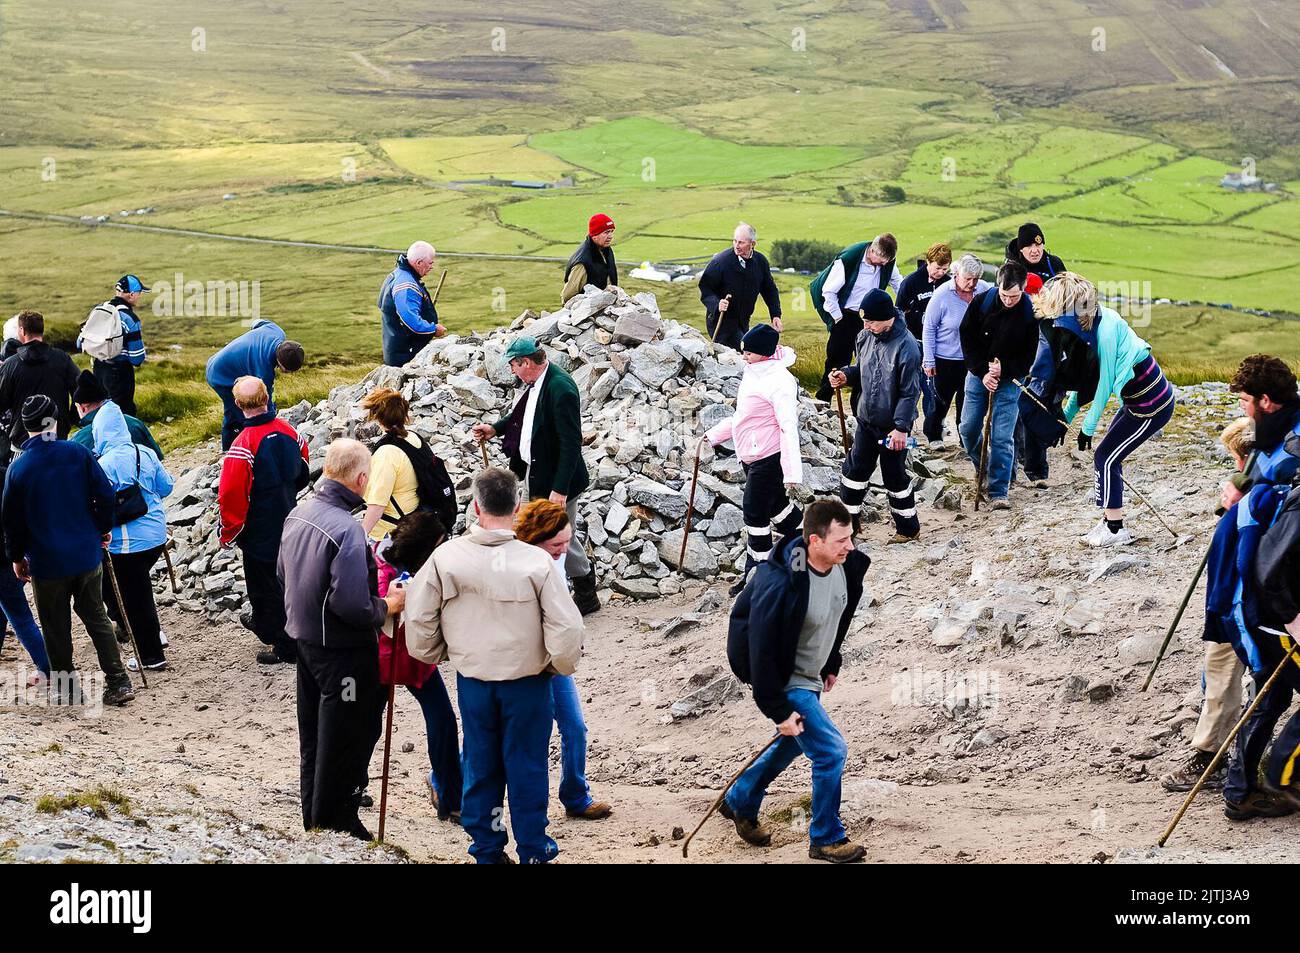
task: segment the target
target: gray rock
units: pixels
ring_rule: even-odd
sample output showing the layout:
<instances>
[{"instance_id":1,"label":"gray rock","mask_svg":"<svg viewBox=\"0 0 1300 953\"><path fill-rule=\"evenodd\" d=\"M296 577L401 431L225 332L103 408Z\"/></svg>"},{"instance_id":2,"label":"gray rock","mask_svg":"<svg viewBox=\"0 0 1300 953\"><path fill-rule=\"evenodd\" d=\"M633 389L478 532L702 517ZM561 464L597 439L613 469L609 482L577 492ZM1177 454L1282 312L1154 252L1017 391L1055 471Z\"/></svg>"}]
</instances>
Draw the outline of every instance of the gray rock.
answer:
<instances>
[{"instance_id":1,"label":"gray rock","mask_svg":"<svg viewBox=\"0 0 1300 953\"><path fill-rule=\"evenodd\" d=\"M639 346L633 351L629 371L650 388L658 389L667 381L680 373L684 359L670 343L647 343Z\"/></svg>"},{"instance_id":2,"label":"gray rock","mask_svg":"<svg viewBox=\"0 0 1300 953\"><path fill-rule=\"evenodd\" d=\"M740 533L744 528L743 512L739 507L729 502L725 502L718 505L712 516L706 535L709 539L716 539L734 536Z\"/></svg>"},{"instance_id":3,"label":"gray rock","mask_svg":"<svg viewBox=\"0 0 1300 953\"><path fill-rule=\"evenodd\" d=\"M1146 567L1150 565L1150 560L1144 556L1129 554L1122 554L1099 562L1090 573L1088 579L1089 583L1094 583L1103 578L1133 569Z\"/></svg>"},{"instance_id":4,"label":"gray rock","mask_svg":"<svg viewBox=\"0 0 1300 953\"><path fill-rule=\"evenodd\" d=\"M487 380L472 374L459 374L448 378L447 383L453 391L458 399L478 410L485 410L494 408L497 404L498 400L495 390Z\"/></svg>"},{"instance_id":5,"label":"gray rock","mask_svg":"<svg viewBox=\"0 0 1300 953\"><path fill-rule=\"evenodd\" d=\"M627 489L627 498L630 503L643 505L657 513L674 520L679 520L685 517L688 501L680 492L660 483L644 478L638 478L629 482Z\"/></svg>"},{"instance_id":6,"label":"gray rock","mask_svg":"<svg viewBox=\"0 0 1300 953\"><path fill-rule=\"evenodd\" d=\"M611 501L604 520L604 528L611 534L617 536L626 528L631 517L631 511L625 506L617 501Z\"/></svg>"},{"instance_id":7,"label":"gray rock","mask_svg":"<svg viewBox=\"0 0 1300 953\"><path fill-rule=\"evenodd\" d=\"M708 577L715 573L719 566L718 558L701 534L692 531L687 544L684 566L679 566L678 561L681 555L683 529L674 529L664 534L658 545L658 554L664 563L689 575L697 577Z\"/></svg>"},{"instance_id":8,"label":"gray rock","mask_svg":"<svg viewBox=\"0 0 1300 953\"><path fill-rule=\"evenodd\" d=\"M659 334L662 322L658 315L647 311L637 309L621 315L615 323L613 331L613 340L617 343L635 347L635 346L653 341Z\"/></svg>"}]
</instances>

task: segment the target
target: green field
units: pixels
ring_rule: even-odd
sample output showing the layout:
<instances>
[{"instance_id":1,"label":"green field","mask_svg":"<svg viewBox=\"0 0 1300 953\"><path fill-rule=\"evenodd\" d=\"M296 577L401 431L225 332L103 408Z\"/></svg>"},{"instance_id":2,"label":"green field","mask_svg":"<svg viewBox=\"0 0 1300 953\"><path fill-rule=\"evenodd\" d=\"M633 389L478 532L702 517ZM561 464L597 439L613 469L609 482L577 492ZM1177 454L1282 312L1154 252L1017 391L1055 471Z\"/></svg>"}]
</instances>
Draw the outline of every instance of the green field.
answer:
<instances>
[{"instance_id":1,"label":"green field","mask_svg":"<svg viewBox=\"0 0 1300 953\"><path fill-rule=\"evenodd\" d=\"M317 397L378 359L374 296L394 250L424 237L444 252L567 258L595 210L616 218L620 262L702 260L725 246L739 219L758 227L761 248L791 237L847 244L892 230L906 262L940 239L995 264L1021 221L1038 221L1051 249L1082 274L1168 297L1297 312L1291 275L1300 263L1300 102L1295 83L1300 27L1267 0L1251 0L1252 18L1224 0L1172 6L1155 0L1066 0L1010 7L992 0L870 5L751 3L721 30L715 9L699 0L600 10L568 0L547 5L449 0L434 12L414 0L202 4L122 0L55 13L33 0L0 0L0 208L30 217L0 216L0 250L7 267L0 308L38 307L66 335L125 270L153 280L259 281L263 311L305 342L314 363L285 395ZM214 430L216 418L198 373L205 357L239 327L237 319L145 316L152 361L142 376L142 408L174 444ZM1145 331L1175 377L1220 376L1242 354L1262 348L1293 354L1296 324L1203 308L1159 308ZM486 328L558 301L558 263L451 257L440 310L453 328ZM788 335L810 375L822 343L814 317L792 312ZM666 315L699 323L698 296L690 285L652 285ZM1217 183L1248 156L1277 191L1231 193ZM361 253L223 241L220 235L375 248ZM468 184L482 179L557 181L568 176L574 185L540 191ZM103 216L158 232L39 220L30 215ZM1217 70L1201 46L1230 66L1233 78ZM1106 29L1106 50L1093 49L1094 28ZM808 279L781 275L787 293Z\"/></svg>"}]
</instances>

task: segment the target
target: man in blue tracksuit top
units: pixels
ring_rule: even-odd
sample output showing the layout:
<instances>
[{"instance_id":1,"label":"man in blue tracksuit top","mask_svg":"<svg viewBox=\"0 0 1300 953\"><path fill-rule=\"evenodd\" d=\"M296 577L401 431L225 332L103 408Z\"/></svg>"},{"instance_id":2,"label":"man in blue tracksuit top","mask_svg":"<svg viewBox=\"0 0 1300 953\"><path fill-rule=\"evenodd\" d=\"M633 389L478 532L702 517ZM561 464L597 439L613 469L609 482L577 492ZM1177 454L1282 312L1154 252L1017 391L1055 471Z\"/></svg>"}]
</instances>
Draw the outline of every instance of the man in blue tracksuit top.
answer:
<instances>
[{"instance_id":1,"label":"man in blue tracksuit top","mask_svg":"<svg viewBox=\"0 0 1300 953\"><path fill-rule=\"evenodd\" d=\"M220 397L223 403L222 450L227 451L245 424L244 412L234 403L233 388L235 381L244 376L258 377L265 385L268 393L270 413L276 412L273 394L276 371L295 372L303 366L305 357L302 345L286 339L285 331L269 320L257 320L251 329L233 340L209 359L206 366L206 382Z\"/></svg>"},{"instance_id":2,"label":"man in blue tracksuit top","mask_svg":"<svg viewBox=\"0 0 1300 953\"><path fill-rule=\"evenodd\" d=\"M142 366L146 358L146 349L143 341L141 320L133 310L143 295L151 290L137 276L129 274L121 277L115 285L115 296L107 302L107 307L116 309L121 323L122 339L122 351L110 360L92 359L92 373L109 393L110 397L125 414L134 416L137 412L134 399L135 387L135 369ZM77 346L82 346L78 337Z\"/></svg>"},{"instance_id":3,"label":"man in blue tracksuit top","mask_svg":"<svg viewBox=\"0 0 1300 953\"><path fill-rule=\"evenodd\" d=\"M445 335L446 328L439 323L435 305L423 281L436 260L436 251L428 242L418 241L410 246L405 254L398 256L395 267L382 284L377 304L382 316L382 340L384 365L401 366L409 362L431 339Z\"/></svg>"}]
</instances>

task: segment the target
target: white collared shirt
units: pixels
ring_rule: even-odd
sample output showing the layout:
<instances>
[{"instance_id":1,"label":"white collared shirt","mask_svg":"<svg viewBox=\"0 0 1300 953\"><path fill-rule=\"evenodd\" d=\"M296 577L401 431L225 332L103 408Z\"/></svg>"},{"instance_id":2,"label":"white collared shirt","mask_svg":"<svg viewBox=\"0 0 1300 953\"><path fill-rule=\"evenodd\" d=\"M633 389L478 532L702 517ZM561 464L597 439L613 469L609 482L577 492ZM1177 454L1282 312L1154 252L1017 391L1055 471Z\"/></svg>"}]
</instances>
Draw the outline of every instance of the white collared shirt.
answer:
<instances>
[{"instance_id":1,"label":"white collared shirt","mask_svg":"<svg viewBox=\"0 0 1300 953\"><path fill-rule=\"evenodd\" d=\"M531 386L526 397L526 405L523 419L519 445L520 457L526 466L531 464L531 447L533 428L537 402L542 386L550 365L548 360L543 368L542 373Z\"/></svg>"},{"instance_id":2,"label":"white collared shirt","mask_svg":"<svg viewBox=\"0 0 1300 953\"><path fill-rule=\"evenodd\" d=\"M845 302L845 307L853 311L859 309L868 292L879 285L879 274L882 267L872 264L864 254L854 284ZM838 321L842 316L839 304L838 293L844 286L846 279L843 262L837 259L833 264L823 285L823 302L826 312ZM896 295L902 280L896 261L887 285Z\"/></svg>"}]
</instances>

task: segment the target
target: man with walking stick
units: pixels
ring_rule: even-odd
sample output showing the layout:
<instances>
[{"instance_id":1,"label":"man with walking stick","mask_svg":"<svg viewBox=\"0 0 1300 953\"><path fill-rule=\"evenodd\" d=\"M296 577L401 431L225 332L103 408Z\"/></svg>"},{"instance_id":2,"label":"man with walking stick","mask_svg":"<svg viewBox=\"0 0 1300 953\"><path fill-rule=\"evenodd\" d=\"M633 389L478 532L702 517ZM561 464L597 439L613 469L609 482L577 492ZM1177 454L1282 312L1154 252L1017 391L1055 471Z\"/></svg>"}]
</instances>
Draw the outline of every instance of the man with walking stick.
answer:
<instances>
[{"instance_id":1,"label":"man with walking stick","mask_svg":"<svg viewBox=\"0 0 1300 953\"><path fill-rule=\"evenodd\" d=\"M848 751L844 738L823 707L821 695L834 689L841 664L841 646L860 599L870 558L854 548L850 514L839 501L824 500L811 503L805 515L803 533L789 536L759 568L752 583L742 593L731 613L727 650L732 672L752 687L755 703L774 724L781 737L738 777L718 808L722 816L733 822L740 837L752 846L767 847L772 836L758 821L760 806L770 784L802 753L812 762L812 816L808 826L810 858L838 863L858 862L865 854L864 848L848 839L839 815L842 774Z\"/></svg>"},{"instance_id":2,"label":"man with walking stick","mask_svg":"<svg viewBox=\"0 0 1300 953\"><path fill-rule=\"evenodd\" d=\"M716 254L701 274L698 283L701 300L706 309L706 327L712 340L739 351L743 336L747 333L757 300L761 296L768 309L772 329L779 333L781 329L781 305L779 293L766 257L755 251L757 233L753 226L742 222L735 227L731 249Z\"/></svg>"},{"instance_id":3,"label":"man with walking stick","mask_svg":"<svg viewBox=\"0 0 1300 953\"><path fill-rule=\"evenodd\" d=\"M732 440L745 474L743 509L747 538L745 571L730 592L734 596L740 593L754 568L767 559L773 547L773 529L783 537L797 531L803 516L792 496L803 495L803 478L798 425L798 382L789 369L796 359L792 349L778 345L779 334L771 325L758 325L748 331L740 342L746 366L737 395L736 414L719 422L705 434L710 447Z\"/></svg>"},{"instance_id":4,"label":"man with walking stick","mask_svg":"<svg viewBox=\"0 0 1300 953\"><path fill-rule=\"evenodd\" d=\"M404 366L431 340L446 333L446 327L439 323L435 299L426 288L424 281L436 262L436 251L430 243L416 240L405 253L398 256L395 266L382 285L377 304L381 313L383 358L384 364L392 366Z\"/></svg>"},{"instance_id":5,"label":"man with walking stick","mask_svg":"<svg viewBox=\"0 0 1300 953\"><path fill-rule=\"evenodd\" d=\"M903 463L909 435L917 414L917 400L920 393L920 349L885 292L872 288L864 299L861 317L863 328L856 341L857 363L831 372L829 380L832 388L860 387L861 392L854 407L857 423L851 448L843 464L840 497L852 519L855 534L861 531L861 511L870 479L879 462L896 531L890 542L903 543L917 539L921 532L911 480Z\"/></svg>"}]
</instances>

